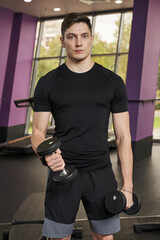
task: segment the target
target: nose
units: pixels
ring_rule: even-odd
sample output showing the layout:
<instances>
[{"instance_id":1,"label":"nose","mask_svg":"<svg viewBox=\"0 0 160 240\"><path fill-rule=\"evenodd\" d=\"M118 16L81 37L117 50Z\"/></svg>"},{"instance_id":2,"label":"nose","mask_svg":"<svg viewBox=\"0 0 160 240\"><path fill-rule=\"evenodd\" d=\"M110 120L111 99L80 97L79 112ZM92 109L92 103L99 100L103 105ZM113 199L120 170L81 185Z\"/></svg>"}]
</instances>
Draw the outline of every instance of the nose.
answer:
<instances>
[{"instance_id":1,"label":"nose","mask_svg":"<svg viewBox=\"0 0 160 240\"><path fill-rule=\"evenodd\" d=\"M76 47L78 47L82 46L82 40L80 36L79 35L76 39L76 44L75 42Z\"/></svg>"}]
</instances>

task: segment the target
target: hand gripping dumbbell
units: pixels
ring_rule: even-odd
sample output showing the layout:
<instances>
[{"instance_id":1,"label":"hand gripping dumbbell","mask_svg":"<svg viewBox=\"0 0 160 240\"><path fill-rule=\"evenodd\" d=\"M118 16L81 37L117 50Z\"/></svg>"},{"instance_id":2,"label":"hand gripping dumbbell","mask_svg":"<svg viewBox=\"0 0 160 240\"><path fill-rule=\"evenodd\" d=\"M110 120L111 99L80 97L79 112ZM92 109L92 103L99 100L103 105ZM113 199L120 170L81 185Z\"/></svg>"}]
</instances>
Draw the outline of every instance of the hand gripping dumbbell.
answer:
<instances>
[{"instance_id":1,"label":"hand gripping dumbbell","mask_svg":"<svg viewBox=\"0 0 160 240\"><path fill-rule=\"evenodd\" d=\"M60 140L56 137L51 138L47 139L43 142L37 147L37 151L38 155L42 157L43 158L47 155L49 155L56 151L60 146L61 144ZM72 165L66 165L64 169L61 171L54 172L53 177L54 182L61 184L62 184L66 183L70 181L77 175L77 171L75 167Z\"/></svg>"},{"instance_id":2,"label":"hand gripping dumbbell","mask_svg":"<svg viewBox=\"0 0 160 240\"><path fill-rule=\"evenodd\" d=\"M105 200L105 206L108 212L112 213L113 214L117 214L123 212L126 214L130 215L134 215L135 214L140 210L141 206L141 202L139 196L134 193L130 192L128 192L132 194L133 200L133 204L129 209L125 209L126 207L126 198L124 194L120 191L116 190L112 190L106 195Z\"/></svg>"}]
</instances>

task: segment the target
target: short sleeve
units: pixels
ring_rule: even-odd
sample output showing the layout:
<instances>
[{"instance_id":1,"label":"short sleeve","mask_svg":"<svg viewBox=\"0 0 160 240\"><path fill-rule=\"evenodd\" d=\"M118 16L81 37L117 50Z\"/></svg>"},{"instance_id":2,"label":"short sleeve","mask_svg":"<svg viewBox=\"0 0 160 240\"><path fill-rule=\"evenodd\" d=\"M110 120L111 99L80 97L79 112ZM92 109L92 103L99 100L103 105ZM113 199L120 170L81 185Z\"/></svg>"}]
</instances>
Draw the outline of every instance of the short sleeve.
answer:
<instances>
[{"instance_id":1,"label":"short sleeve","mask_svg":"<svg viewBox=\"0 0 160 240\"><path fill-rule=\"evenodd\" d=\"M34 111L37 112L50 112L51 110L50 101L49 103L48 94L47 86L45 82L45 78L41 78L38 82L36 88L35 87L34 100Z\"/></svg>"},{"instance_id":2,"label":"short sleeve","mask_svg":"<svg viewBox=\"0 0 160 240\"><path fill-rule=\"evenodd\" d=\"M127 93L125 85L123 81L120 77L118 77L113 80L114 92L113 99L111 105L111 109L112 113L117 113L124 112L128 111L128 100Z\"/></svg>"}]
</instances>

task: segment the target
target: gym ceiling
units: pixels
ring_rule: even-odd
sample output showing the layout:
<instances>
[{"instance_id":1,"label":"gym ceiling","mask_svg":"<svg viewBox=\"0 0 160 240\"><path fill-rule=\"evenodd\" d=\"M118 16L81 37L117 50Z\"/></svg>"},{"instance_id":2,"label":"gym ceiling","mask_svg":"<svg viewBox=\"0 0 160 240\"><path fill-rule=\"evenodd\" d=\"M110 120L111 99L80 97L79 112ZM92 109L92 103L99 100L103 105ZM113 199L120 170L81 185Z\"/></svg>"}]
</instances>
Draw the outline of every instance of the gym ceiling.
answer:
<instances>
[{"instance_id":1,"label":"gym ceiling","mask_svg":"<svg viewBox=\"0 0 160 240\"><path fill-rule=\"evenodd\" d=\"M116 5L115 0L33 0L30 2L24 2L24 0L0 0L0 7L2 7L13 10L14 12L18 12L23 13L41 18L54 17L58 16L65 15L70 12L81 12L85 13L94 12L100 12L114 10L124 9L129 8L133 8L133 1L135 0L123 0L122 4L117 4ZM53 10L55 8L60 8L61 10L57 12Z\"/></svg>"}]
</instances>

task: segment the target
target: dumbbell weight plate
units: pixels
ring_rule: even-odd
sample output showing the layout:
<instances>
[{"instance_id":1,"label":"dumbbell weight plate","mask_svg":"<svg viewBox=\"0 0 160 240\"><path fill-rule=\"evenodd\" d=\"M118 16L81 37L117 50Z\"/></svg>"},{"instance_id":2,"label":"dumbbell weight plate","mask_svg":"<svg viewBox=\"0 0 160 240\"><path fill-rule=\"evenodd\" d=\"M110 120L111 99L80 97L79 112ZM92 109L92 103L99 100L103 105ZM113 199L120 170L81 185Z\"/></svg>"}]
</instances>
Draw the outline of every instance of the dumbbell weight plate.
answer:
<instances>
[{"instance_id":1,"label":"dumbbell weight plate","mask_svg":"<svg viewBox=\"0 0 160 240\"><path fill-rule=\"evenodd\" d=\"M140 210L141 206L141 202L139 196L134 193L132 193L133 199L133 204L130 208L126 210L125 211L125 208L123 212L128 215L134 215L135 214Z\"/></svg>"},{"instance_id":2,"label":"dumbbell weight plate","mask_svg":"<svg viewBox=\"0 0 160 240\"><path fill-rule=\"evenodd\" d=\"M52 137L54 138L49 138L47 139L43 142L37 147L37 152L39 155L43 157L50 154L54 152L59 148L61 144L60 140L56 137Z\"/></svg>"},{"instance_id":3,"label":"dumbbell weight plate","mask_svg":"<svg viewBox=\"0 0 160 240\"><path fill-rule=\"evenodd\" d=\"M62 171L54 172L53 179L56 183L61 184L62 184L66 183L70 181L77 175L77 171L75 167L72 165L65 165L65 172Z\"/></svg>"},{"instance_id":4,"label":"dumbbell weight plate","mask_svg":"<svg viewBox=\"0 0 160 240\"><path fill-rule=\"evenodd\" d=\"M108 212L112 213L113 214L117 214L123 211L126 205L126 199L123 193L119 191L115 190L113 190L107 194L105 198L105 206Z\"/></svg>"}]
</instances>

